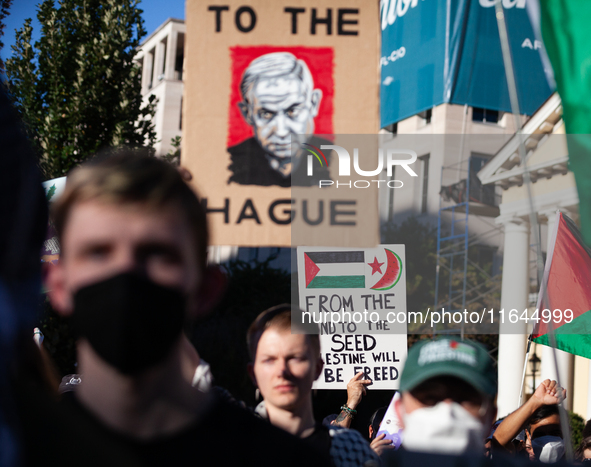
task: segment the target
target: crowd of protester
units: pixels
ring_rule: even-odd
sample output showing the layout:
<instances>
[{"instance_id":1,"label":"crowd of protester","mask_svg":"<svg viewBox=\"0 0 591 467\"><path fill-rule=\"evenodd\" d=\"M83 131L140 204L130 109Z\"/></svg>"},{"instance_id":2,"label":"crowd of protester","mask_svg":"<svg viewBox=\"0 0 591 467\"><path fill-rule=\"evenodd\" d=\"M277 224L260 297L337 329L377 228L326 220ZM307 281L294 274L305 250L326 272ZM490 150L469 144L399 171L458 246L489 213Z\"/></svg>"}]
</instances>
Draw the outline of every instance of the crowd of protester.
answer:
<instances>
[{"instance_id":1,"label":"crowd of protester","mask_svg":"<svg viewBox=\"0 0 591 467\"><path fill-rule=\"evenodd\" d=\"M451 337L422 340L410 348L400 379L400 395L392 406L401 427L401 446L380 429L388 407L377 407L364 434L349 427L372 382L359 373L347 385L348 399L338 412L321 423L313 417L312 386L323 368L319 335L291 334L292 305L279 305L260 313L246 334L251 363L246 370L264 401L252 410L216 385L210 368L183 334L184 324L206 314L223 292L223 278L219 270L207 263L208 234L203 206L185 180L188 176L160 159L123 149L98 157L70 173L65 191L52 207L52 218L61 244L60 261L46 270L45 287L55 311L70 318L77 335L78 374L54 378L39 329L34 329L34 310L40 290L40 264L30 260L39 251L47 218L41 188L29 185L40 180L27 154L24 136L18 130L2 136L18 150L6 166L22 178L11 175L14 209L6 211L5 241L20 248L5 248L0 267L0 465L107 465L111 466L192 465L320 465L349 466L486 465L563 462L566 448L560 421L561 404L567 394L555 381L545 380L519 409L496 423L497 371L484 345ZM589 427L575 457L579 463L591 459L591 435ZM19 209L25 209L34 219L19 217ZM15 119L3 101L2 112Z\"/></svg>"}]
</instances>

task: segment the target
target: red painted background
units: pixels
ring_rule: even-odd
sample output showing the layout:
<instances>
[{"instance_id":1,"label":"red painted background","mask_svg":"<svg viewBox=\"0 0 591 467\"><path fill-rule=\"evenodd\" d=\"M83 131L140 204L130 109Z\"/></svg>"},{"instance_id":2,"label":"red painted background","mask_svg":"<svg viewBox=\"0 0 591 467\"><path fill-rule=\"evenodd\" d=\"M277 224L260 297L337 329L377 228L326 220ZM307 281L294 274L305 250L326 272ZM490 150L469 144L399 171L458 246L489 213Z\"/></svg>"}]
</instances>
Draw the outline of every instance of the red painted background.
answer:
<instances>
[{"instance_id":1,"label":"red painted background","mask_svg":"<svg viewBox=\"0 0 591 467\"><path fill-rule=\"evenodd\" d=\"M314 82L314 88L322 90L322 98L318 115L314 120L315 124L315 134L333 134L333 99L334 95L333 62L334 54L333 49L328 47L288 47L254 46L246 47L236 46L230 48L232 67L232 73L231 94L229 110L227 146L233 146L253 136L252 128L246 124L237 105L242 99L240 92L240 81L245 70L252 61L262 55L277 52L288 52L293 54L296 58L304 61L308 66Z\"/></svg>"}]
</instances>

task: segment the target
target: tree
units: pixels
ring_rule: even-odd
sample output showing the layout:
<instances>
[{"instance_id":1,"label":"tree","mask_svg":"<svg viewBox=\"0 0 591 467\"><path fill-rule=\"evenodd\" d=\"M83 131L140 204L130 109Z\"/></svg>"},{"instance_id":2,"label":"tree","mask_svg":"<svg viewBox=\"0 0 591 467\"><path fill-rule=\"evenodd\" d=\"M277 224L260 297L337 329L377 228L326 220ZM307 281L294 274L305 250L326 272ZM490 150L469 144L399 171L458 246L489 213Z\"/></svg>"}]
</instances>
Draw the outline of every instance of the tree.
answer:
<instances>
[{"instance_id":1,"label":"tree","mask_svg":"<svg viewBox=\"0 0 591 467\"><path fill-rule=\"evenodd\" d=\"M405 244L406 269L407 309L413 312L423 312L434 305L435 276L437 260L437 229L421 222L415 217L409 217L400 224L386 224L382 226L382 239L385 244Z\"/></svg>"},{"instance_id":2,"label":"tree","mask_svg":"<svg viewBox=\"0 0 591 467\"><path fill-rule=\"evenodd\" d=\"M12 3L12 0L0 0L0 50L2 49L4 45L1 39L4 34L4 30L5 26L3 22L4 18L5 18L9 15L8 11ZM1 62L0 60L0 64L1 66Z\"/></svg>"},{"instance_id":3,"label":"tree","mask_svg":"<svg viewBox=\"0 0 591 467\"><path fill-rule=\"evenodd\" d=\"M37 17L41 25L41 39L32 46L31 42L32 28L30 19L26 20L24 26L17 32L13 58L7 60L7 70L11 92L40 156L40 165L47 179L62 176L102 148L121 145L152 147L156 137L152 120L155 110L155 97L151 97L149 103L142 105L140 66L133 61L142 37L146 34L137 0L60 0L56 7L54 0L44 0L39 6Z\"/></svg>"},{"instance_id":4,"label":"tree","mask_svg":"<svg viewBox=\"0 0 591 467\"><path fill-rule=\"evenodd\" d=\"M12 3L12 0L0 0L0 51L3 49L4 45L1 39L4 34L5 25L2 21L9 15L9 9ZM4 67L4 63L0 57L0 92L7 92L6 81L6 77Z\"/></svg>"},{"instance_id":5,"label":"tree","mask_svg":"<svg viewBox=\"0 0 591 467\"><path fill-rule=\"evenodd\" d=\"M181 153L181 136L177 136L171 139L171 145L172 147L167 154L162 157L171 164L177 167L180 165Z\"/></svg>"},{"instance_id":6,"label":"tree","mask_svg":"<svg viewBox=\"0 0 591 467\"><path fill-rule=\"evenodd\" d=\"M577 448L583 440L583 432L585 425L585 420L580 416L572 411L568 411L569 420L569 424L571 429L571 439L573 450Z\"/></svg>"}]
</instances>

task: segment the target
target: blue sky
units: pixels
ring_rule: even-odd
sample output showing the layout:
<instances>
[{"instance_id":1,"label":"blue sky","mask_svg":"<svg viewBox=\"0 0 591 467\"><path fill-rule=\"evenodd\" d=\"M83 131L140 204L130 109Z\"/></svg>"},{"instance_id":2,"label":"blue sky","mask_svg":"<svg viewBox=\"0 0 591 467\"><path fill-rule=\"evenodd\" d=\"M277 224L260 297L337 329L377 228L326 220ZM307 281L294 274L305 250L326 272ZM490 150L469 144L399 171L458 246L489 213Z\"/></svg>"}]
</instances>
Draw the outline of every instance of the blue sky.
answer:
<instances>
[{"instance_id":1,"label":"blue sky","mask_svg":"<svg viewBox=\"0 0 591 467\"><path fill-rule=\"evenodd\" d=\"M11 47L15 41L15 29L21 28L26 18L31 18L34 20L33 25L33 38L38 40L40 27L36 20L37 6L42 0L14 0L9 12L9 16L3 21L6 25L2 39L4 43L4 48L0 51L0 55L4 60L12 55ZM142 0L139 6L144 10L143 16L145 23L145 28L148 34L152 33L161 24L169 17L184 19L185 15L185 0Z\"/></svg>"}]
</instances>

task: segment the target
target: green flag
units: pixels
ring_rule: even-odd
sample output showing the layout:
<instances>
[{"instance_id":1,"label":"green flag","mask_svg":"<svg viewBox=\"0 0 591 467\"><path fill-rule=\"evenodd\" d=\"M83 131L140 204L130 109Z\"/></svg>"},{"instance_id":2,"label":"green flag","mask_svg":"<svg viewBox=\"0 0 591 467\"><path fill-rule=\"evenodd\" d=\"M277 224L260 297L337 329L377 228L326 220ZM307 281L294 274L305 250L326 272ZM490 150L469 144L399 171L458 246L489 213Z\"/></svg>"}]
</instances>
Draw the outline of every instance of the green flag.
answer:
<instances>
[{"instance_id":1,"label":"green flag","mask_svg":"<svg viewBox=\"0 0 591 467\"><path fill-rule=\"evenodd\" d=\"M541 0L541 29L545 47L553 68L558 92L561 98L563 107L563 117L568 138L569 161L570 169L574 172L579 198L579 208L582 234L587 245L591 245L591 40L591 0Z\"/></svg>"}]
</instances>

